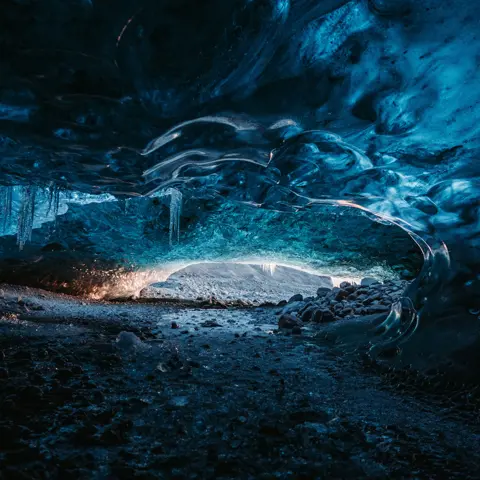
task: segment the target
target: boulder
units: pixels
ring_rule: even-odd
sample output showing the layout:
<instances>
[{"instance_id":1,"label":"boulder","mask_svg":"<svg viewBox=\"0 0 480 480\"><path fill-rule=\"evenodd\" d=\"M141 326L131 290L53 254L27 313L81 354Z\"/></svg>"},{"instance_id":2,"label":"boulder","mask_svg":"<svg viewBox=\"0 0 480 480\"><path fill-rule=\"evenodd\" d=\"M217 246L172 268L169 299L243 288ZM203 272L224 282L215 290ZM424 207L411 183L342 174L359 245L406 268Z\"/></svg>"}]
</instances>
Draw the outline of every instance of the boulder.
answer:
<instances>
[{"instance_id":1,"label":"boulder","mask_svg":"<svg viewBox=\"0 0 480 480\"><path fill-rule=\"evenodd\" d=\"M332 321L336 319L334 315L330 310L326 309L317 309L314 313L313 317L313 321L316 323L327 323Z\"/></svg>"},{"instance_id":2,"label":"boulder","mask_svg":"<svg viewBox=\"0 0 480 480\"><path fill-rule=\"evenodd\" d=\"M283 307L282 314L291 314L291 313L300 311L305 305L306 304L302 301L294 301L296 302L288 303L284 308Z\"/></svg>"},{"instance_id":3,"label":"boulder","mask_svg":"<svg viewBox=\"0 0 480 480\"><path fill-rule=\"evenodd\" d=\"M278 321L278 327L281 328L288 329L292 329L295 327L300 326L300 323L297 318L291 315L287 314L282 314L284 315L281 315Z\"/></svg>"},{"instance_id":4,"label":"boulder","mask_svg":"<svg viewBox=\"0 0 480 480\"><path fill-rule=\"evenodd\" d=\"M303 295L299 294L295 294L297 295L293 295L288 301L288 303L296 302L300 302L303 301Z\"/></svg>"},{"instance_id":5,"label":"boulder","mask_svg":"<svg viewBox=\"0 0 480 480\"><path fill-rule=\"evenodd\" d=\"M323 298L324 297L331 291L331 289L326 287L321 287L317 289L317 297Z\"/></svg>"},{"instance_id":6,"label":"boulder","mask_svg":"<svg viewBox=\"0 0 480 480\"><path fill-rule=\"evenodd\" d=\"M317 310L317 307L315 306L311 306L306 309L303 312L301 316L301 319L303 323L309 322L313 319L315 311Z\"/></svg>"},{"instance_id":7,"label":"boulder","mask_svg":"<svg viewBox=\"0 0 480 480\"><path fill-rule=\"evenodd\" d=\"M380 283L378 280L372 277L366 277L362 279L360 285L368 287L369 286Z\"/></svg>"}]
</instances>

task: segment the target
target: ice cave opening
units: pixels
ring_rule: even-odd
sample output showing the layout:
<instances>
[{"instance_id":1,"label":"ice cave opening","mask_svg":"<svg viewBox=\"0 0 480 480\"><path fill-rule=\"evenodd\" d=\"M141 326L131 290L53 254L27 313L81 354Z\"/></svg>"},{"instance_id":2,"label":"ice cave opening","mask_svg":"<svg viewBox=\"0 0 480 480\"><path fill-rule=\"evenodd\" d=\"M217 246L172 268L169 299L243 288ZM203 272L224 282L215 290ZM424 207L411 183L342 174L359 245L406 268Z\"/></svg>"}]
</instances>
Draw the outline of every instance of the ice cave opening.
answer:
<instances>
[{"instance_id":1,"label":"ice cave opening","mask_svg":"<svg viewBox=\"0 0 480 480\"><path fill-rule=\"evenodd\" d=\"M313 299L317 294L319 288L332 288L345 281L360 283L360 278L343 277L323 275L319 272L303 269L295 265L287 265L270 262L260 263L245 260L237 262L207 262L188 265L170 274L165 281L153 283L140 291L139 297L145 299L152 298L204 301L210 299L225 301L241 300L246 305L257 305L269 303L273 305L299 295Z\"/></svg>"},{"instance_id":2,"label":"ice cave opening","mask_svg":"<svg viewBox=\"0 0 480 480\"><path fill-rule=\"evenodd\" d=\"M0 479L171 479L477 478L480 464L480 173L479 0L2 0L0 23Z\"/></svg>"}]
</instances>

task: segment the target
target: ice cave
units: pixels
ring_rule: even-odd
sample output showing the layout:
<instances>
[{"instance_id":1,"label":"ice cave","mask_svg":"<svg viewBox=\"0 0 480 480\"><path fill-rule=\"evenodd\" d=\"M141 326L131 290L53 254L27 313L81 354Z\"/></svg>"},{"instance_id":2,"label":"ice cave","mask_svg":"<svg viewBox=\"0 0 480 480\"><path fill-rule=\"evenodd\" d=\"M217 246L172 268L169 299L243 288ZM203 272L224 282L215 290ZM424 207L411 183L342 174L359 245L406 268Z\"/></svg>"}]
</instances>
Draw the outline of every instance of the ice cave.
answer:
<instances>
[{"instance_id":1,"label":"ice cave","mask_svg":"<svg viewBox=\"0 0 480 480\"><path fill-rule=\"evenodd\" d=\"M480 478L480 2L468 0L2 0L0 18L0 480L21 479L376 479Z\"/></svg>"}]
</instances>

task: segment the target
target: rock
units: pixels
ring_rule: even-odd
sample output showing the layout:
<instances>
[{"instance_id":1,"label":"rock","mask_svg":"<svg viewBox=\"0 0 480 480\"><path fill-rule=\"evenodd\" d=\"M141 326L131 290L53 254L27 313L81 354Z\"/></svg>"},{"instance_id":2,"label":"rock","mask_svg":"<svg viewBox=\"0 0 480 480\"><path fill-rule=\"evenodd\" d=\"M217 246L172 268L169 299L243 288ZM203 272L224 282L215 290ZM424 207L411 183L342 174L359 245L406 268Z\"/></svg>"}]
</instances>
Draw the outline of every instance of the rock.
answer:
<instances>
[{"instance_id":1,"label":"rock","mask_svg":"<svg viewBox=\"0 0 480 480\"><path fill-rule=\"evenodd\" d=\"M339 290L335 296L335 300L339 301L345 299L349 296L349 292L343 289Z\"/></svg>"},{"instance_id":2,"label":"rock","mask_svg":"<svg viewBox=\"0 0 480 480\"><path fill-rule=\"evenodd\" d=\"M221 327L221 325L215 321L213 320L207 320L201 324L202 327L207 328Z\"/></svg>"},{"instance_id":3,"label":"rock","mask_svg":"<svg viewBox=\"0 0 480 480\"><path fill-rule=\"evenodd\" d=\"M390 311L391 307L390 306L382 305L370 305L372 306L368 306L366 310L368 314L370 314L381 313Z\"/></svg>"},{"instance_id":4,"label":"rock","mask_svg":"<svg viewBox=\"0 0 480 480\"><path fill-rule=\"evenodd\" d=\"M362 279L360 285L368 287L375 284L378 284L379 282L378 280L372 277L366 277Z\"/></svg>"},{"instance_id":5,"label":"rock","mask_svg":"<svg viewBox=\"0 0 480 480\"><path fill-rule=\"evenodd\" d=\"M42 247L41 251L46 252L54 252L65 251L69 248L66 244L59 242L53 242L48 244L47 244L43 247Z\"/></svg>"},{"instance_id":6,"label":"rock","mask_svg":"<svg viewBox=\"0 0 480 480\"><path fill-rule=\"evenodd\" d=\"M314 322L319 323L327 323L335 320L335 316L334 315L330 310L326 309L317 309L315 313L313 318Z\"/></svg>"},{"instance_id":7,"label":"rock","mask_svg":"<svg viewBox=\"0 0 480 480\"><path fill-rule=\"evenodd\" d=\"M134 333L130 332L122 331L118 336L116 340L118 347L125 350L140 347L142 344L142 342Z\"/></svg>"},{"instance_id":8,"label":"rock","mask_svg":"<svg viewBox=\"0 0 480 480\"><path fill-rule=\"evenodd\" d=\"M281 313L284 314L291 314L291 313L300 311L305 305L304 302L300 301L296 301L288 304L284 307Z\"/></svg>"},{"instance_id":9,"label":"rock","mask_svg":"<svg viewBox=\"0 0 480 480\"><path fill-rule=\"evenodd\" d=\"M317 297L323 298L324 297L329 293L330 293L331 289L329 288L324 287L320 287L319 289L318 287L316 294L317 292Z\"/></svg>"},{"instance_id":10,"label":"rock","mask_svg":"<svg viewBox=\"0 0 480 480\"><path fill-rule=\"evenodd\" d=\"M288 301L289 304L293 302L299 302L303 301L303 295L299 294L295 294L297 295L293 295Z\"/></svg>"},{"instance_id":11,"label":"rock","mask_svg":"<svg viewBox=\"0 0 480 480\"><path fill-rule=\"evenodd\" d=\"M306 323L312 320L315 312L317 309L317 307L315 306L311 306L304 310L301 316L301 318L302 322Z\"/></svg>"},{"instance_id":12,"label":"rock","mask_svg":"<svg viewBox=\"0 0 480 480\"><path fill-rule=\"evenodd\" d=\"M292 334L295 335L300 335L302 334L302 330L300 326L294 326L292 330Z\"/></svg>"},{"instance_id":13,"label":"rock","mask_svg":"<svg viewBox=\"0 0 480 480\"><path fill-rule=\"evenodd\" d=\"M287 314L282 314L284 315L281 315L278 321L278 326L279 328L292 329L296 326L299 326L299 322L296 318L291 315Z\"/></svg>"},{"instance_id":14,"label":"rock","mask_svg":"<svg viewBox=\"0 0 480 480\"><path fill-rule=\"evenodd\" d=\"M22 388L19 392L19 397L23 401L29 403L35 403L39 401L43 395L43 393L42 389L36 386L32 385L31 386L27 386Z\"/></svg>"},{"instance_id":15,"label":"rock","mask_svg":"<svg viewBox=\"0 0 480 480\"><path fill-rule=\"evenodd\" d=\"M177 329L179 328L179 324L178 326L177 322L172 322L171 324L171 328L173 329Z\"/></svg>"},{"instance_id":16,"label":"rock","mask_svg":"<svg viewBox=\"0 0 480 480\"><path fill-rule=\"evenodd\" d=\"M350 282L344 281L345 282L341 282L340 285L339 285L341 289L346 289L346 288L351 286L352 284Z\"/></svg>"},{"instance_id":17,"label":"rock","mask_svg":"<svg viewBox=\"0 0 480 480\"><path fill-rule=\"evenodd\" d=\"M369 305L371 304L375 301L377 301L382 299L382 295L380 293L376 293L372 295L363 300L363 304L365 305Z\"/></svg>"},{"instance_id":18,"label":"rock","mask_svg":"<svg viewBox=\"0 0 480 480\"><path fill-rule=\"evenodd\" d=\"M61 382L65 382L69 380L73 376L73 372L72 371L68 369L63 368L58 370L56 375L54 376Z\"/></svg>"},{"instance_id":19,"label":"rock","mask_svg":"<svg viewBox=\"0 0 480 480\"><path fill-rule=\"evenodd\" d=\"M286 300L282 300L278 302L277 305L278 307L282 307L286 305L287 305L287 301Z\"/></svg>"}]
</instances>

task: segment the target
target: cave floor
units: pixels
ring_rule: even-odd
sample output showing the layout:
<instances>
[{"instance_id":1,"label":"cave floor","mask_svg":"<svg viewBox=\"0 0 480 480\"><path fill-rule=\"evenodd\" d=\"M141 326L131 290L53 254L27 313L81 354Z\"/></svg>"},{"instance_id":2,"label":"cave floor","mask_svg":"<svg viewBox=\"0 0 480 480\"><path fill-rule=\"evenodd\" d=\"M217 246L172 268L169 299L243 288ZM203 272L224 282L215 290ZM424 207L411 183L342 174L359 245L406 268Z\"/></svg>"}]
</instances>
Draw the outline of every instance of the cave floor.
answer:
<instances>
[{"instance_id":1,"label":"cave floor","mask_svg":"<svg viewBox=\"0 0 480 480\"><path fill-rule=\"evenodd\" d=\"M367 478L480 478L480 422L477 414L454 408L446 395L421 395L398 388L377 373L365 370L356 354L343 352L307 328L300 337L276 331L275 308L237 309L207 309L155 304L91 302L20 287L3 287L0 298L0 479L50 479L83 478L87 479L224 478L266 479Z\"/></svg>"}]
</instances>

